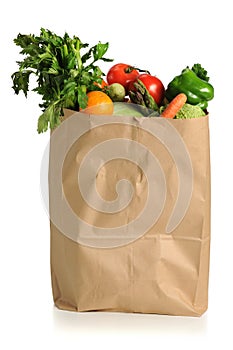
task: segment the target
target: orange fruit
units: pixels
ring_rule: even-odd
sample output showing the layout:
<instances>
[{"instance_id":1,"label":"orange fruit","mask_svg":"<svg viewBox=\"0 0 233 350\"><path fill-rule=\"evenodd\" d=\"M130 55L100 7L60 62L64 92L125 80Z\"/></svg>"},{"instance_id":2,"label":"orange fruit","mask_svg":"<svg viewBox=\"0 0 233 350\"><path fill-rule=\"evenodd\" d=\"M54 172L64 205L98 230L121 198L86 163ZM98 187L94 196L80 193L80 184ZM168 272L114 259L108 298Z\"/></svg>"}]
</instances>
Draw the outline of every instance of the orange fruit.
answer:
<instances>
[{"instance_id":1,"label":"orange fruit","mask_svg":"<svg viewBox=\"0 0 233 350\"><path fill-rule=\"evenodd\" d=\"M87 92L88 100L87 107L83 110L82 111L82 112L90 114L103 115L112 115L113 113L114 106L112 101L108 95L101 91L92 91L88 93Z\"/></svg>"}]
</instances>

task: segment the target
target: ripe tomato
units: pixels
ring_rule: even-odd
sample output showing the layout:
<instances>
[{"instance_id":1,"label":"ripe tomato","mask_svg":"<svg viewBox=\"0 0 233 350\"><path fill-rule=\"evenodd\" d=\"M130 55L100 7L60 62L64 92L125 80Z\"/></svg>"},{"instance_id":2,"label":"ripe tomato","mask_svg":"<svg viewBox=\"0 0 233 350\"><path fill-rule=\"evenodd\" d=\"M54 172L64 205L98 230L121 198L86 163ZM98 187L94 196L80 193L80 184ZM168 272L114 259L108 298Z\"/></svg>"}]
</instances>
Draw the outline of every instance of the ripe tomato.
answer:
<instances>
[{"instance_id":1,"label":"ripe tomato","mask_svg":"<svg viewBox=\"0 0 233 350\"><path fill-rule=\"evenodd\" d=\"M164 97L165 89L163 83L156 77L149 74L140 74L135 81L138 79L143 83L150 94L158 105L161 105L162 101ZM135 82L131 82L129 88L129 90L134 91L135 89L133 83Z\"/></svg>"},{"instance_id":2,"label":"ripe tomato","mask_svg":"<svg viewBox=\"0 0 233 350\"><path fill-rule=\"evenodd\" d=\"M113 84L114 83L118 83L124 86L124 87L127 91L130 82L135 80L139 75L139 72L131 66L127 64L119 63L111 67L107 74L107 81L109 85Z\"/></svg>"}]
</instances>

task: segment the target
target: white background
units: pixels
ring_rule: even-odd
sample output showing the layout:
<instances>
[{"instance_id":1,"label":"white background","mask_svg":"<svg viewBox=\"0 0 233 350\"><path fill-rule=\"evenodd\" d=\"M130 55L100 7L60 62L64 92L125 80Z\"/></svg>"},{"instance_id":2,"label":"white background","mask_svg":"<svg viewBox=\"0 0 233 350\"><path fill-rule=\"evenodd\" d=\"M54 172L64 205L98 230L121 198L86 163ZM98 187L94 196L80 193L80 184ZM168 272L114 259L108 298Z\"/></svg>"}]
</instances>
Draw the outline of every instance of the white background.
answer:
<instances>
[{"instance_id":1,"label":"white background","mask_svg":"<svg viewBox=\"0 0 233 350\"><path fill-rule=\"evenodd\" d=\"M106 1L68 1L64 2L43 0L35 2L25 0L17 1L8 0L2 9L0 69L1 127L1 172L1 216L0 277L1 327L0 348L5 349L40 349L44 348L63 349L93 349L97 348L112 349L133 347L138 349L153 347L166 349L176 346L182 349L201 349L228 344L227 348L232 348L233 276L233 251L232 204L233 200L232 179L233 127L232 88L233 74L232 37L233 31L231 1L183 1L179 0L130 2L119 0L114 2ZM71 35L76 34L84 41L94 44L101 40L110 42L109 56L115 59L114 63L123 62L148 69L166 84L186 66L198 62L207 68L215 89L215 99L209 104L211 141L212 185L212 229L209 295L209 308L206 314L200 318L189 318L148 315L115 314L95 313L79 314L60 311L54 308L51 294L49 258L49 221L42 204L39 185L40 164L43 151L49 139L49 134L37 135L36 125L40 110L38 106L40 99L31 92L27 101L23 95L14 96L10 75L18 69L15 61L19 58L18 49L11 40L19 33L38 33L41 26L63 35L65 30ZM106 73L110 63L103 66Z\"/></svg>"}]
</instances>

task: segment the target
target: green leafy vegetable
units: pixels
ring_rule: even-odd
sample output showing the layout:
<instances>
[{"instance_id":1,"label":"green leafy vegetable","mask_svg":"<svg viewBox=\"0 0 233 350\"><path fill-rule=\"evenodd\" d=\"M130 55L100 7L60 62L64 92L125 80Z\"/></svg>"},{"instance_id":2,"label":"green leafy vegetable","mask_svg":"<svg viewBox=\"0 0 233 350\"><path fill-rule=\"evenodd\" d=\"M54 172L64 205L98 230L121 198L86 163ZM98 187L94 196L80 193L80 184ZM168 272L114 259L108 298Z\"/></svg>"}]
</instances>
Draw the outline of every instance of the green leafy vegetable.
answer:
<instances>
[{"instance_id":1,"label":"green leafy vegetable","mask_svg":"<svg viewBox=\"0 0 233 350\"><path fill-rule=\"evenodd\" d=\"M155 112L153 111L153 115L152 114L152 113L149 115L148 113L152 111L147 108L144 106L138 104L130 103L118 102L114 102L114 110L113 115L116 116L124 116L143 117L149 117L156 116L154 114ZM159 112L158 114L157 116L159 116Z\"/></svg>"},{"instance_id":2,"label":"green leafy vegetable","mask_svg":"<svg viewBox=\"0 0 233 350\"><path fill-rule=\"evenodd\" d=\"M187 119L198 118L204 116L205 116L205 112L198 106L196 104L196 106L186 103L179 111L176 115L176 119Z\"/></svg>"},{"instance_id":3,"label":"green leafy vegetable","mask_svg":"<svg viewBox=\"0 0 233 350\"><path fill-rule=\"evenodd\" d=\"M201 79L208 82L209 81L209 77L206 75L208 74L206 70L200 65L202 64L196 63L198 64L194 64L192 68L192 71Z\"/></svg>"},{"instance_id":4,"label":"green leafy vegetable","mask_svg":"<svg viewBox=\"0 0 233 350\"><path fill-rule=\"evenodd\" d=\"M20 34L14 39L14 43L23 49L19 52L25 56L24 60L18 62L19 70L12 74L13 85L12 87L17 95L21 91L27 96L29 89L30 76L33 74L37 77L37 85L33 90L42 96L42 102L39 106L43 109L38 121L38 133L46 131L49 127L52 129L60 123L63 112L63 108L69 108L75 110L86 108L87 102L87 92L101 89L95 83L101 83L104 74L96 63L100 60L109 62L113 60L105 57L109 44L100 42L96 45L83 52L89 45L83 42L76 36L71 37L66 33L61 37L47 29L41 28L40 35L36 36L31 34L27 35Z\"/></svg>"}]
</instances>

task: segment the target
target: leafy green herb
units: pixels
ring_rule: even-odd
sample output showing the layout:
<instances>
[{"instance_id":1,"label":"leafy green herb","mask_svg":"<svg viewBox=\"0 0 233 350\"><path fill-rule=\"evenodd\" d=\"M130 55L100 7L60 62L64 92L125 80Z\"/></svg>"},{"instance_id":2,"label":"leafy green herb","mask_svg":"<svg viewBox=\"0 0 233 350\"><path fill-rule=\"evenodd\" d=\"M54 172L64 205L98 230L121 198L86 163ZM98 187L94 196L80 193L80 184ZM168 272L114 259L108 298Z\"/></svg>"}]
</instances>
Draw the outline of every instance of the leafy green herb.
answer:
<instances>
[{"instance_id":1,"label":"leafy green herb","mask_svg":"<svg viewBox=\"0 0 233 350\"><path fill-rule=\"evenodd\" d=\"M206 75L208 74L206 70L200 65L202 64L196 63L198 64L194 64L192 68L192 71L201 79L208 82L209 81L209 77Z\"/></svg>"},{"instance_id":2,"label":"leafy green herb","mask_svg":"<svg viewBox=\"0 0 233 350\"><path fill-rule=\"evenodd\" d=\"M26 35L20 34L14 39L14 43L23 49L19 52L25 56L24 60L17 62L19 70L12 74L13 85L12 87L17 95L21 90L26 96L29 89L30 76L33 74L37 77L37 85L33 90L42 96L42 103L39 105L42 109L42 113L38 120L38 133L47 131L49 127L52 129L60 124L63 108L67 108L75 110L84 109L87 105L87 92L101 89L93 82L101 83L104 74L97 64L100 60L109 62L113 60L105 57L109 44L100 42L94 46L90 48L87 43L82 43L80 39L76 36L71 37L66 33L61 37L47 29L41 28L40 35L36 36L32 34ZM84 53L82 49L86 49Z\"/></svg>"}]
</instances>

